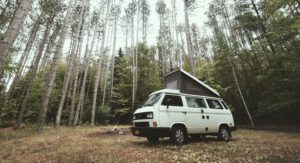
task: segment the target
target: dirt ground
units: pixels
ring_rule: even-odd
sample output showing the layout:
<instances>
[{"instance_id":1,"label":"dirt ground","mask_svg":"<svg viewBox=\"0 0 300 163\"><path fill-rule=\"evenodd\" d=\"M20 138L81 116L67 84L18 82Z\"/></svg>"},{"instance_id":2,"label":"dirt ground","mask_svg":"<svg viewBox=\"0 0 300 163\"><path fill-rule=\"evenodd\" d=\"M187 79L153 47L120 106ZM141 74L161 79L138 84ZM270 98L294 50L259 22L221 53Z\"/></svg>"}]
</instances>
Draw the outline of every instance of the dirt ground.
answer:
<instances>
[{"instance_id":1,"label":"dirt ground","mask_svg":"<svg viewBox=\"0 0 300 163\"><path fill-rule=\"evenodd\" d=\"M19 131L5 130L0 130L0 162L90 162L265 162L300 162L300 133L292 133L276 131L261 131L241 129L233 133L233 140L229 142L224 142L220 141L214 137L208 137L202 140L189 140L189 142L181 146L173 145L168 138L162 139L156 144L149 144L146 139L132 136L126 125L122 127L120 134L111 131L111 126L109 127L96 127L92 128L88 127L68 128L64 127L56 129L50 127L40 134L33 132L33 129L24 129Z\"/></svg>"}]
</instances>

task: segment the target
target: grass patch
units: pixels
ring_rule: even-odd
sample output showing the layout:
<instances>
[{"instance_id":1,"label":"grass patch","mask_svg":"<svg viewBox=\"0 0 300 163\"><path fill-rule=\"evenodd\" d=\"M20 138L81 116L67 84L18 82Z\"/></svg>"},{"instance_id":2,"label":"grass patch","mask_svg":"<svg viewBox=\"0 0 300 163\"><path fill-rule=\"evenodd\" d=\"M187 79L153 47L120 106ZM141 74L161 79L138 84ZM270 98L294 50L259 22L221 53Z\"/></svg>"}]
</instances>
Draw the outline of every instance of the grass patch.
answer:
<instances>
[{"instance_id":1,"label":"grass patch","mask_svg":"<svg viewBox=\"0 0 300 163\"><path fill-rule=\"evenodd\" d=\"M168 138L162 139L156 144L149 144L145 138L133 137L128 131L121 135L115 134L101 134L111 128L111 126L105 127L87 127L68 128L64 127L56 128L48 127L41 133L36 133L34 129L26 129L8 132L0 131L0 162L300 162L300 133L290 133L267 131L260 131L241 129L233 133L233 140L227 143L218 140L214 137L209 137L203 140L192 140L182 146L172 145ZM122 127L127 129L127 126Z\"/></svg>"}]
</instances>

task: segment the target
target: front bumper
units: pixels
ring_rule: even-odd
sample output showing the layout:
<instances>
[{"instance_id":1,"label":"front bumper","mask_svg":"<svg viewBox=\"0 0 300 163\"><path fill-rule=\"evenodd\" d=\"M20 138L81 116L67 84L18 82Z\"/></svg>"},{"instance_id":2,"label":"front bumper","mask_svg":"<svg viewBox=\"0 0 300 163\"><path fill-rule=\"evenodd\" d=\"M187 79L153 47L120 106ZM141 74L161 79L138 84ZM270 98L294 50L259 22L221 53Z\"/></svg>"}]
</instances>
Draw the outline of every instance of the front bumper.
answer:
<instances>
[{"instance_id":1,"label":"front bumper","mask_svg":"<svg viewBox=\"0 0 300 163\"><path fill-rule=\"evenodd\" d=\"M134 136L145 137L169 137L170 135L170 128L158 127L130 127L131 131Z\"/></svg>"}]
</instances>

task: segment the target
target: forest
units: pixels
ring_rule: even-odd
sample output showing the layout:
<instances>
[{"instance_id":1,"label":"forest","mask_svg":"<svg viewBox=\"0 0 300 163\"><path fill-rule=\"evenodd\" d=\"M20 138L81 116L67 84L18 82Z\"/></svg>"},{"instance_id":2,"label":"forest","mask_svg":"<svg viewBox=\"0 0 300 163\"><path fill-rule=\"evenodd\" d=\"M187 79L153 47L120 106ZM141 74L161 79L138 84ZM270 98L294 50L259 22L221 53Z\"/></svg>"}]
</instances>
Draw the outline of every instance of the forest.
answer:
<instances>
[{"instance_id":1,"label":"forest","mask_svg":"<svg viewBox=\"0 0 300 163\"><path fill-rule=\"evenodd\" d=\"M154 9L150 4L154 1L140 0L125 1L121 0L0 0L0 128L13 127L17 129L33 125L40 131L46 126L68 126L110 124L130 124L132 120L132 113L141 106L151 92L164 88L164 75L179 68L183 68L219 92L224 100L228 103L238 125L251 125L247 114L252 116L254 125L300 125L300 16L300 0L294 0L212 0L207 3L207 10L203 16L207 19L201 24L191 23L191 16L199 16L197 10L203 1L189 0L155 1ZM152 14L158 21L154 24L150 24ZM156 31L151 30L152 26L158 26ZM154 37L156 42L148 41ZM184 19L179 22L180 14Z\"/></svg>"}]
</instances>

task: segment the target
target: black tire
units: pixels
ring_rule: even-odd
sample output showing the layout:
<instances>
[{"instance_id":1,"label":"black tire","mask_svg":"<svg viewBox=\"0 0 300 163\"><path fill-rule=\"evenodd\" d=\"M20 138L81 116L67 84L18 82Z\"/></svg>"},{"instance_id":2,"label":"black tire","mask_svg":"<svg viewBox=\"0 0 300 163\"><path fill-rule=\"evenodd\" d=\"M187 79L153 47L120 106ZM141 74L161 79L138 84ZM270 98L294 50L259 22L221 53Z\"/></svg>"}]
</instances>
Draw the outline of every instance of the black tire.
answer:
<instances>
[{"instance_id":1,"label":"black tire","mask_svg":"<svg viewBox=\"0 0 300 163\"><path fill-rule=\"evenodd\" d=\"M219 139L227 142L229 141L231 137L231 133L228 127L224 126L222 126L219 128L218 137Z\"/></svg>"},{"instance_id":2,"label":"black tire","mask_svg":"<svg viewBox=\"0 0 300 163\"><path fill-rule=\"evenodd\" d=\"M159 138L157 137L147 137L147 139L150 143L154 143L158 142Z\"/></svg>"},{"instance_id":3,"label":"black tire","mask_svg":"<svg viewBox=\"0 0 300 163\"><path fill-rule=\"evenodd\" d=\"M172 128L171 133L171 139L174 144L179 145L180 145L186 142L187 138L187 133L185 129L186 128L184 128L180 126L176 126Z\"/></svg>"}]
</instances>

